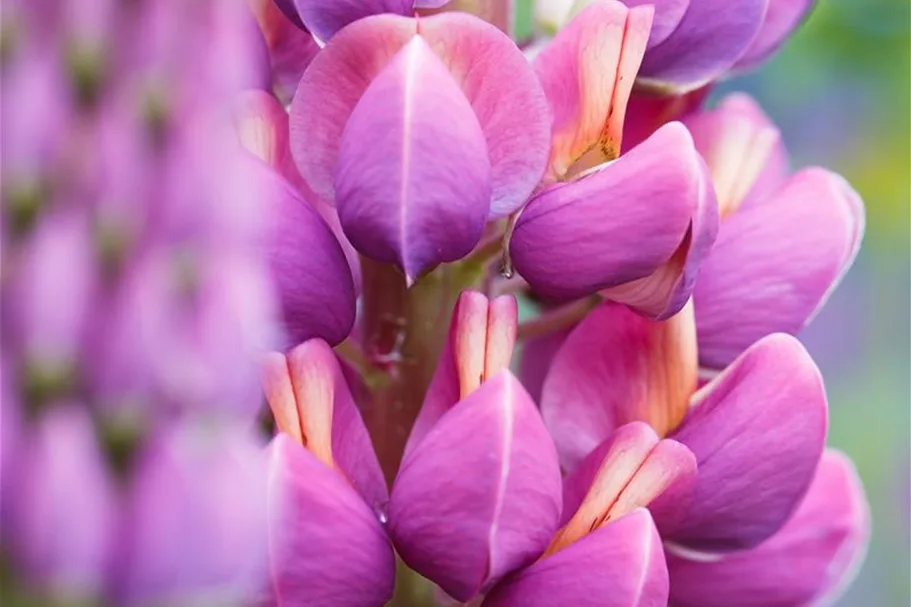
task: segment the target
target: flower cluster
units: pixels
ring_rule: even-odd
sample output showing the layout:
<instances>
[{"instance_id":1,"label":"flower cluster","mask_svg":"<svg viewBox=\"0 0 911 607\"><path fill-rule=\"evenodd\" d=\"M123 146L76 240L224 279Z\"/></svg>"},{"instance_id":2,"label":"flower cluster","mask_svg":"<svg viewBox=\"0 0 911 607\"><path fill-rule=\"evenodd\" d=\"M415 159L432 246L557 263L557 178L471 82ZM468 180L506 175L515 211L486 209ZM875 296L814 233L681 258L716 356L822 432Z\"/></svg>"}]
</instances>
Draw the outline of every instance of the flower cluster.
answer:
<instances>
[{"instance_id":1,"label":"flower cluster","mask_svg":"<svg viewBox=\"0 0 911 607\"><path fill-rule=\"evenodd\" d=\"M869 524L863 490L848 457L826 447L827 405L821 374L797 338L850 266L861 244L864 216L861 200L841 177L818 167L792 172L779 132L751 98L737 93L707 106L714 83L771 55L810 10L812 0L293 0L214 2L69 0L49 9L43 1L4 15L3 148L3 275L3 550L24 586L55 602L74 597L126 605L235 604L369 607L414 605L652 607L802 607L836 596L863 559ZM260 449L257 415L272 438Z\"/></svg>"}]
</instances>

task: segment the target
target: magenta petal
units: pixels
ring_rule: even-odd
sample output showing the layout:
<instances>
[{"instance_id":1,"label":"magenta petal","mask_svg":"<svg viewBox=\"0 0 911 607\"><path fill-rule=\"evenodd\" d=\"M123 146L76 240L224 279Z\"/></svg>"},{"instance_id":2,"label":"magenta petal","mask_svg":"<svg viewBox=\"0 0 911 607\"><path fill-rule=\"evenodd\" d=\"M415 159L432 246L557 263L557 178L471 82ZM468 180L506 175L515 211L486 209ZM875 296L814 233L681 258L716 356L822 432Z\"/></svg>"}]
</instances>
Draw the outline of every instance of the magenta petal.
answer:
<instances>
[{"instance_id":1,"label":"magenta petal","mask_svg":"<svg viewBox=\"0 0 911 607\"><path fill-rule=\"evenodd\" d=\"M685 128L677 122L663 127L645 142L618 159L576 180L551 186L532 199L520 216L510 243L510 253L516 268L536 292L557 300L572 299L649 276L669 260L684 241L705 188L702 163Z\"/></svg>"},{"instance_id":2,"label":"magenta petal","mask_svg":"<svg viewBox=\"0 0 911 607\"><path fill-rule=\"evenodd\" d=\"M650 321L619 304L605 303L590 312L568 336L554 358L543 384L540 403L543 418L557 446L564 467L571 469L619 427L633 421L645 421L662 436L673 429L684 419L697 379L697 357L695 331L691 307L667 322Z\"/></svg>"},{"instance_id":3,"label":"magenta petal","mask_svg":"<svg viewBox=\"0 0 911 607\"><path fill-rule=\"evenodd\" d=\"M816 3L816 0L769 0L768 6L762 26L746 51L737 62L736 67L742 69L753 67L765 59L783 44L791 32L797 28L808 15Z\"/></svg>"},{"instance_id":4,"label":"magenta petal","mask_svg":"<svg viewBox=\"0 0 911 607\"><path fill-rule=\"evenodd\" d=\"M521 347L521 352L519 362L518 377L535 402L542 403L541 397L544 383L553 361L571 330L561 330L536 338L525 341Z\"/></svg>"},{"instance_id":5,"label":"magenta petal","mask_svg":"<svg viewBox=\"0 0 911 607\"><path fill-rule=\"evenodd\" d=\"M270 511L269 534L271 549L271 591L266 605L306 605L310 607L379 607L392 597L395 563L392 548L376 515L341 476L324 465L287 435L279 434L270 445L269 504Z\"/></svg>"},{"instance_id":6,"label":"magenta petal","mask_svg":"<svg viewBox=\"0 0 911 607\"><path fill-rule=\"evenodd\" d=\"M419 32L444 63L470 102L484 133L492 169L492 187L491 216L499 217L509 214L525 202L541 178L547 161L550 138L550 114L544 94L530 65L511 39L493 26L465 13L448 12L418 20L390 15L378 15L358 21L330 41L309 66L300 83L291 107L291 135L293 155L303 178L318 195L328 200L334 199L333 177L338 159L341 135L351 113L368 86L395 53ZM321 107L319 112L311 111L313 107Z\"/></svg>"},{"instance_id":7,"label":"magenta petal","mask_svg":"<svg viewBox=\"0 0 911 607\"><path fill-rule=\"evenodd\" d=\"M770 199L739 210L724 221L717 242L703 266L694 294L701 363L710 368L721 368L757 339L772 332L797 333L810 321L850 266L860 246L864 225L863 203L843 178L826 170L811 168L796 174Z\"/></svg>"},{"instance_id":8,"label":"magenta petal","mask_svg":"<svg viewBox=\"0 0 911 607\"><path fill-rule=\"evenodd\" d=\"M416 571L436 582L450 595L464 603L504 575L534 561L547 546L560 517L561 483L556 453L535 406L520 384L508 371L503 371L447 412L417 446L404 459L393 488L389 506L389 531L403 560Z\"/></svg>"},{"instance_id":9,"label":"magenta petal","mask_svg":"<svg viewBox=\"0 0 911 607\"><path fill-rule=\"evenodd\" d=\"M373 259L398 264L410 282L424 271L442 262L455 261L469 252L478 243L489 212L491 189L490 164L483 132L466 97L422 37L414 36L372 81L351 114L340 141L339 163L335 175L336 202L342 226L355 248Z\"/></svg>"},{"instance_id":10,"label":"magenta petal","mask_svg":"<svg viewBox=\"0 0 911 607\"><path fill-rule=\"evenodd\" d=\"M706 0L693 0L675 31L662 43L649 50L645 57L638 80L647 86L670 92L681 93L695 89L719 77L734 64L745 51L760 28L769 0L726 0L722 2Z\"/></svg>"},{"instance_id":11,"label":"magenta petal","mask_svg":"<svg viewBox=\"0 0 911 607\"><path fill-rule=\"evenodd\" d=\"M3 462L3 515L10 518L3 521L3 551L15 559L17 567L35 587L40 587L52 597L62 600L77 598L95 601L100 598L104 589L117 523L118 507L116 489L105 459L99 448L91 420L82 403L60 405L43 416L32 434L23 434L13 469ZM14 420L5 407L2 425L5 439L9 438L7 425ZM4 443L4 456L9 456Z\"/></svg>"},{"instance_id":12,"label":"magenta petal","mask_svg":"<svg viewBox=\"0 0 911 607\"><path fill-rule=\"evenodd\" d=\"M639 509L595 531L555 554L542 559L498 585L487 596L482 607L552 607L556 605L579 607L666 607L668 595L668 578L667 567L661 552L660 538L647 511Z\"/></svg>"},{"instance_id":13,"label":"magenta petal","mask_svg":"<svg viewBox=\"0 0 911 607\"><path fill-rule=\"evenodd\" d=\"M869 512L862 486L852 463L841 453L829 450L824 455L808 492L795 513L780 531L752 550L734 553L719 559L707 561L692 560L669 550L667 556L671 582L671 604L680 607L765 607L772 605L783 607L830 604L853 578L865 554L870 532Z\"/></svg>"},{"instance_id":14,"label":"magenta petal","mask_svg":"<svg viewBox=\"0 0 911 607\"><path fill-rule=\"evenodd\" d=\"M354 21L373 15L381 13L395 13L406 16L413 9L413 0L293 0L298 12L305 26L319 38L324 41L328 41L336 32Z\"/></svg>"},{"instance_id":15,"label":"magenta petal","mask_svg":"<svg viewBox=\"0 0 911 607\"><path fill-rule=\"evenodd\" d=\"M354 323L355 311L355 292L350 270L341 246L318 213L296 194L288 183L276 175L269 175L262 182L269 187L262 197L267 209L270 230L263 244L280 298L288 342L294 344L317 336L334 345L347 337Z\"/></svg>"},{"instance_id":16,"label":"magenta petal","mask_svg":"<svg viewBox=\"0 0 911 607\"><path fill-rule=\"evenodd\" d=\"M685 521L669 539L696 550L723 551L753 547L776 532L793 512L809 485L823 449L827 426L827 404L823 383L818 369L800 342L786 334L775 334L762 339L751 347L729 367L696 395L692 411L673 438L687 445L697 457L699 473L691 508Z\"/></svg>"},{"instance_id":17,"label":"magenta petal","mask_svg":"<svg viewBox=\"0 0 911 607\"><path fill-rule=\"evenodd\" d=\"M133 472L120 547L122 551L113 563L116 568L117 600L112 604L129 606L215 604L249 604L266 578L268 553L267 533L266 463L261 446L247 427L218 425L184 421L158 433L144 449Z\"/></svg>"}]
</instances>

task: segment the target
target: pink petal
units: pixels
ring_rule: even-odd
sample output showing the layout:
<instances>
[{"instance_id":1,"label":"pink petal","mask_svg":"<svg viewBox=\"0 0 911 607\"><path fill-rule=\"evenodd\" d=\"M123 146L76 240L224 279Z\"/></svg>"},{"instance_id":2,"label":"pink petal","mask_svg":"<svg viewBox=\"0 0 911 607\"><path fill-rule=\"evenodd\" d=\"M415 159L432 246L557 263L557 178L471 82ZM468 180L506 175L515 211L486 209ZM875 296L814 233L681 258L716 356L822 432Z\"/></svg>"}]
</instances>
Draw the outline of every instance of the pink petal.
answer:
<instances>
[{"instance_id":1,"label":"pink petal","mask_svg":"<svg viewBox=\"0 0 911 607\"><path fill-rule=\"evenodd\" d=\"M388 500L387 488L368 433L343 375L342 370L334 353L324 341L314 339L297 346L286 355L271 352L266 358L263 373L264 390L278 428L304 447L326 466L337 471L353 485L368 505L379 511Z\"/></svg>"},{"instance_id":2,"label":"pink petal","mask_svg":"<svg viewBox=\"0 0 911 607\"><path fill-rule=\"evenodd\" d=\"M497 586L487 595L482 607L552 607L556 605L579 607L663 607L667 606L668 588L667 567L661 553L660 539L647 510L639 509L613 523L597 530L560 552L540 560Z\"/></svg>"},{"instance_id":3,"label":"pink petal","mask_svg":"<svg viewBox=\"0 0 911 607\"><path fill-rule=\"evenodd\" d=\"M543 417L556 443L564 466L571 470L597 446L612 435L617 428L632 421L645 421L662 436L676 428L685 416L690 398L696 387L697 373L697 356L694 323L691 306L666 322L649 321L619 304L605 303L594 310L571 332L554 358L544 382L540 404Z\"/></svg>"},{"instance_id":4,"label":"pink petal","mask_svg":"<svg viewBox=\"0 0 911 607\"><path fill-rule=\"evenodd\" d=\"M735 94L725 98L716 109L691 115L684 121L692 135L697 149L704 158L711 173L718 199L721 217L725 217L736 211L747 199L770 193L784 182L788 174L788 157L782 141L780 132L752 99L742 94Z\"/></svg>"},{"instance_id":5,"label":"pink petal","mask_svg":"<svg viewBox=\"0 0 911 607\"><path fill-rule=\"evenodd\" d=\"M556 453L533 402L516 379L505 370L448 411L403 461L391 495L389 507L389 531L403 560L414 570L440 585L445 592L464 603L505 575L534 561L544 551L560 516L560 474Z\"/></svg>"},{"instance_id":6,"label":"pink petal","mask_svg":"<svg viewBox=\"0 0 911 607\"><path fill-rule=\"evenodd\" d=\"M304 75L292 104L291 129L292 151L302 176L320 197L334 199L333 176L338 159L341 134L353 110L367 87L395 53L418 32L449 68L450 72L470 102L485 135L493 176L492 216L497 217L511 213L527 199L542 175L548 154L550 121L546 99L530 66L512 41L493 26L464 13L449 12L417 20L389 15L379 15L360 20L334 38L315 59ZM321 112L311 112L312 107L321 107Z\"/></svg>"},{"instance_id":7,"label":"pink petal","mask_svg":"<svg viewBox=\"0 0 911 607\"><path fill-rule=\"evenodd\" d=\"M480 387L483 382L509 367L516 338L518 310L515 297L507 295L490 300L483 294L475 291L462 291L453 312L447 340L422 406L413 426L405 448L407 456L450 408Z\"/></svg>"},{"instance_id":8,"label":"pink petal","mask_svg":"<svg viewBox=\"0 0 911 607\"><path fill-rule=\"evenodd\" d=\"M684 518L696 478L696 457L683 445L671 439L661 440L652 428L641 422L634 422L621 427L589 455L564 479L563 525L552 541L547 553L553 553L576 541L594 529L609 523L640 507L650 506L654 502L657 528L664 534Z\"/></svg>"},{"instance_id":9,"label":"pink petal","mask_svg":"<svg viewBox=\"0 0 911 607\"><path fill-rule=\"evenodd\" d=\"M490 209L491 171L483 134L471 106L441 60L434 54L421 36L413 36L372 81L350 115L342 135L335 177L336 202L342 227L354 246L362 253L378 261L395 263L403 270L409 283L436 264L457 260L470 252L480 239Z\"/></svg>"},{"instance_id":10,"label":"pink petal","mask_svg":"<svg viewBox=\"0 0 911 607\"><path fill-rule=\"evenodd\" d=\"M269 501L270 514L269 529L271 567L269 595L264 605L306 605L310 607L381 607L392 597L396 562L391 545L375 514L343 478L321 463L306 450L283 434L278 434L270 446Z\"/></svg>"},{"instance_id":11,"label":"pink petal","mask_svg":"<svg viewBox=\"0 0 911 607\"><path fill-rule=\"evenodd\" d=\"M643 57L654 10L649 6L630 10L618 2L598 2L585 9L536 56L533 64L553 113L552 147L545 183L561 180L589 167L614 159L619 156L625 110L635 76ZM584 156L583 166L573 166Z\"/></svg>"},{"instance_id":12,"label":"pink petal","mask_svg":"<svg viewBox=\"0 0 911 607\"><path fill-rule=\"evenodd\" d=\"M825 391L819 371L802 345L790 335L776 334L764 338L752 346L696 395L690 415L673 437L691 449L697 458L699 470L696 487L688 517L669 538L689 548L707 551L724 551L754 547L777 531L791 515L809 486L823 449L827 426L827 407Z\"/></svg>"},{"instance_id":13,"label":"pink petal","mask_svg":"<svg viewBox=\"0 0 911 607\"><path fill-rule=\"evenodd\" d=\"M852 263L859 249L864 227L863 205L857 194L843 178L822 169L812 168L797 173L771 198L741 210L724 221L718 240L704 265L694 295L701 363L710 368L721 368L757 339L772 332L798 333L815 315Z\"/></svg>"},{"instance_id":14,"label":"pink petal","mask_svg":"<svg viewBox=\"0 0 911 607\"><path fill-rule=\"evenodd\" d=\"M719 559L707 561L692 560L670 550L667 555L671 582L671 602L678 607L765 607L769 605L788 607L829 604L838 597L857 572L865 554L870 534L869 512L862 486L853 465L847 457L837 451L826 450L807 494L794 514L780 531L754 549L731 554Z\"/></svg>"},{"instance_id":15,"label":"pink petal","mask_svg":"<svg viewBox=\"0 0 911 607\"><path fill-rule=\"evenodd\" d=\"M686 239L705 191L703 166L686 129L677 122L664 126L643 144L616 160L573 181L550 186L532 199L519 217L510 244L510 253L516 268L536 292L555 300L573 299L649 276L670 260Z\"/></svg>"}]
</instances>

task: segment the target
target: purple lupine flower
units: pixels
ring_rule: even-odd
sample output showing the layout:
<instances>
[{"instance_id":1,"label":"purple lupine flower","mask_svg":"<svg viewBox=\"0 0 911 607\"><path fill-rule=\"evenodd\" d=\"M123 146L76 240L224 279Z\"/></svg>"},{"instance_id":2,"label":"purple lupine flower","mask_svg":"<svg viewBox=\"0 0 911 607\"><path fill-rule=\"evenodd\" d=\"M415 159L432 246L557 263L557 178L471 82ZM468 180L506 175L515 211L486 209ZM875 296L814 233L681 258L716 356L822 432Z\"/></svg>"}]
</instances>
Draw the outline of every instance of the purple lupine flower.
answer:
<instances>
[{"instance_id":1,"label":"purple lupine flower","mask_svg":"<svg viewBox=\"0 0 911 607\"><path fill-rule=\"evenodd\" d=\"M690 116L685 122L712 173L722 218L718 241L704 262L694 295L701 365L720 370L757 339L772 332L798 333L814 316L851 265L860 248L864 227L864 208L859 196L841 176L818 167L806 168L792 175L778 131L751 98L733 94L712 110ZM753 311L745 317L734 311L748 308Z\"/></svg>"},{"instance_id":2,"label":"purple lupine flower","mask_svg":"<svg viewBox=\"0 0 911 607\"><path fill-rule=\"evenodd\" d=\"M718 220L713 192L705 168L687 131L677 123L664 126L642 144L620 157L624 110L645 49L652 14L650 7L627 8L618 2L600 2L583 11L533 60L554 114L553 141L549 167L544 183L555 183L539 192L526 206L515 225L509 251L517 269L537 294L564 301L597 293L631 305L650 317L665 318L677 312L689 297L699 264L714 240ZM645 240L633 227L649 225Z\"/></svg>"},{"instance_id":3,"label":"purple lupine flower","mask_svg":"<svg viewBox=\"0 0 911 607\"><path fill-rule=\"evenodd\" d=\"M825 394L817 368L797 340L783 333L767 336L754 343L708 384L696 391L697 365L696 327L691 305L667 322L649 321L615 304L607 303L593 311L569 335L554 358L544 382L541 399L542 412L567 468L585 470L603 447L631 423L647 422L659 433L687 447L696 458L697 474L691 497L677 502L672 524L660 530L669 554L702 562L738 562L754 552L760 554L782 534L799 507L820 468L827 422ZM838 584L850 568L846 566L830 577L819 571L793 591L795 597L812 596ZM657 507L656 522L666 515L667 502L646 493L636 496L635 505ZM853 561L865 543L854 539L843 558ZM683 575L683 594L692 598L697 578ZM837 506L857 511L858 489ZM749 592L749 581L731 582L731 591ZM839 511L832 511L831 525L840 525ZM675 596L675 577L671 575L671 596ZM797 598L787 604L803 604Z\"/></svg>"},{"instance_id":4,"label":"purple lupine flower","mask_svg":"<svg viewBox=\"0 0 911 607\"><path fill-rule=\"evenodd\" d=\"M817 168L790 178L776 131L749 101L735 97L711 112L699 110L714 80L759 63L785 39L812 2L674 0L577 2L570 21L529 60L513 39L514 3L464 0L257 0L211 3L69 1L14 7L15 38L4 38L3 119L17 122L3 137L3 202L3 358L2 543L16 585L46 601L96 600L132 607L178 604L297 605L371 607L452 603L492 607L756 604L796 607L837 594L861 559L869 530L863 492L846 458L824 449L828 409L819 372L794 335L813 314L856 254L862 223L860 203L840 179ZM520 323L516 291L543 307L540 317ZM523 348L522 383L508 370L516 348ZM267 446L257 432L272 424L278 432Z\"/></svg>"},{"instance_id":5,"label":"purple lupine flower","mask_svg":"<svg viewBox=\"0 0 911 607\"><path fill-rule=\"evenodd\" d=\"M717 2L713 0L621 0L629 7L650 4L654 6L655 18L648 42L648 50L637 78L642 87L663 94L682 94L699 88L726 75L730 71L754 67L778 48L807 15L815 4L815 0L738 0L734 2ZM548 30L557 31L594 0L538 0L536 7L539 22Z\"/></svg>"},{"instance_id":6,"label":"purple lupine flower","mask_svg":"<svg viewBox=\"0 0 911 607\"><path fill-rule=\"evenodd\" d=\"M249 428L260 407L258 360L264 347L277 341L272 286L261 252L262 223L254 194L271 194L237 142L228 114L234 92L262 84L258 31L243 4L163 2L20 3L4 13L3 119L16 124L3 132L3 358L2 547L16 593L50 605L84 601L128 605L185 604L192 601L247 602L265 574L265 472L261 442Z\"/></svg>"}]
</instances>

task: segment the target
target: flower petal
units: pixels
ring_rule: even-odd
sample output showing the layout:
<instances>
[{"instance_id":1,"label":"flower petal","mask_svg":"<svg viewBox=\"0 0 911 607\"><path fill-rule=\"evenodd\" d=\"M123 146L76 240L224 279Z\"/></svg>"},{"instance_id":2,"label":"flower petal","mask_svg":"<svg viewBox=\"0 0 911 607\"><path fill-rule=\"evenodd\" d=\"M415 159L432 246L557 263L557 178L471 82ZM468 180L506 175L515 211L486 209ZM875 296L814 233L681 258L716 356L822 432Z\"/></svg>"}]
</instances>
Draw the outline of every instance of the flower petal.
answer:
<instances>
[{"instance_id":1,"label":"flower petal","mask_svg":"<svg viewBox=\"0 0 911 607\"><path fill-rule=\"evenodd\" d=\"M670 259L683 242L689 230L703 190L703 168L686 129L677 122L664 126L644 143L612 163L572 181L551 186L532 199L519 217L510 244L510 254L516 268L536 292L555 300L573 299L650 275Z\"/></svg>"},{"instance_id":2,"label":"flower petal","mask_svg":"<svg viewBox=\"0 0 911 607\"><path fill-rule=\"evenodd\" d=\"M506 295L490 300L481 293L473 291L462 291L453 312L448 337L424 401L410 433L405 450L407 456L450 408L480 387L483 382L509 367L516 338L518 310L515 297Z\"/></svg>"},{"instance_id":3,"label":"flower petal","mask_svg":"<svg viewBox=\"0 0 911 607\"><path fill-rule=\"evenodd\" d=\"M100 451L90 417L83 404L65 403L47 412L32 432L23 435L13 468L4 460L3 528L5 553L14 558L18 569L31 583L59 600L101 599L114 542L118 510L116 487L109 475L108 464ZM4 410L3 427L5 440L11 416Z\"/></svg>"},{"instance_id":4,"label":"flower petal","mask_svg":"<svg viewBox=\"0 0 911 607\"><path fill-rule=\"evenodd\" d=\"M557 181L595 165L615 159L619 156L625 107L646 47L653 14L652 7L642 7L631 10L619 2L596 2L584 10L535 57L533 64L553 113L552 147L545 183ZM576 166L582 156L586 166Z\"/></svg>"},{"instance_id":5,"label":"flower petal","mask_svg":"<svg viewBox=\"0 0 911 607\"><path fill-rule=\"evenodd\" d=\"M665 41L648 51L639 74L639 83L648 88L677 93L686 93L718 78L742 56L761 27L769 0L729 0L722 3L707 1L692 1L677 28Z\"/></svg>"},{"instance_id":6,"label":"flower petal","mask_svg":"<svg viewBox=\"0 0 911 607\"><path fill-rule=\"evenodd\" d=\"M341 472L361 495L365 502L376 510L380 510L388 500L387 487L368 433L334 352L323 340L313 339L298 346L285 355L271 352L266 358L263 374L265 393L279 430L286 433L328 467Z\"/></svg>"},{"instance_id":7,"label":"flower petal","mask_svg":"<svg viewBox=\"0 0 911 607\"><path fill-rule=\"evenodd\" d=\"M659 128L668 122L684 120L687 116L696 111L702 106L712 87L707 86L679 95L661 95L646 91L634 89L628 102L624 126L622 154L638 145L649 137Z\"/></svg>"},{"instance_id":8,"label":"flower petal","mask_svg":"<svg viewBox=\"0 0 911 607\"><path fill-rule=\"evenodd\" d=\"M389 506L389 531L402 558L411 568L440 585L445 592L464 603L508 573L531 563L544 551L560 516L561 484L556 452L535 406L520 384L508 371L503 371L446 413L417 446L404 459L393 488Z\"/></svg>"},{"instance_id":9,"label":"flower petal","mask_svg":"<svg viewBox=\"0 0 911 607\"><path fill-rule=\"evenodd\" d=\"M808 492L795 513L780 531L752 550L734 553L717 560L706 562L688 559L671 551L667 554L671 583L671 604L681 607L726 607L732 605L747 607L764 607L768 605L787 607L826 604L837 597L854 576L865 554L870 532L869 511L861 484L851 461L839 452L826 450Z\"/></svg>"},{"instance_id":10,"label":"flower petal","mask_svg":"<svg viewBox=\"0 0 911 607\"><path fill-rule=\"evenodd\" d=\"M270 518L269 529L272 585L270 595L264 603L268 605L305 605L315 607L380 607L392 597L395 567L393 550L376 515L342 477L325 466L287 435L278 434L270 446L269 498Z\"/></svg>"},{"instance_id":11,"label":"flower petal","mask_svg":"<svg viewBox=\"0 0 911 607\"><path fill-rule=\"evenodd\" d=\"M322 218L335 236L345 255L354 281L355 289L359 291L361 282L361 272L358 254L350 243L342 230L337 213L333 206L320 199L303 180L297 170L290 152L288 113L275 97L262 91L250 90L239 95L235 104L235 118L236 126L241 143L245 148L285 178L304 199Z\"/></svg>"},{"instance_id":12,"label":"flower petal","mask_svg":"<svg viewBox=\"0 0 911 607\"><path fill-rule=\"evenodd\" d=\"M280 299L289 342L294 344L316 336L335 344L346 338L350 332L355 319L355 291L351 273L342 248L324 221L292 188L288 182L276 175L269 175L263 180L264 190L262 197L269 223L269 230L263 244Z\"/></svg>"},{"instance_id":13,"label":"flower petal","mask_svg":"<svg viewBox=\"0 0 911 607\"><path fill-rule=\"evenodd\" d=\"M634 422L621 427L590 454L564 479L563 526L555 535L548 549L548 553L554 553L577 541L588 533L660 498L656 525L663 534L684 517L696 477L696 457L683 445L671 439L661 440L652 428L641 422Z\"/></svg>"},{"instance_id":14,"label":"flower petal","mask_svg":"<svg viewBox=\"0 0 911 607\"><path fill-rule=\"evenodd\" d=\"M403 270L409 282L441 262L455 261L468 253L479 242L489 211L491 191L491 171L483 134L471 106L443 64L420 35L413 37L372 81L351 114L342 135L335 179L336 201L342 226L355 248L377 261L396 263ZM452 150L444 157L439 150Z\"/></svg>"},{"instance_id":15,"label":"flower petal","mask_svg":"<svg viewBox=\"0 0 911 607\"><path fill-rule=\"evenodd\" d=\"M619 304L605 303L594 310L571 332L555 356L544 382L540 404L543 418L557 445L564 467L572 469L597 446L612 435L617 428L632 421L646 421L661 437L675 429L683 419L697 382L697 354L692 305L666 322L649 321Z\"/></svg>"},{"instance_id":16,"label":"flower petal","mask_svg":"<svg viewBox=\"0 0 911 607\"><path fill-rule=\"evenodd\" d=\"M696 205L689 229L683 241L671 257L649 276L603 290L602 294L607 298L624 303L646 317L658 320L664 320L678 313L690 299L702 264L714 244L719 228L718 207L707 168L700 160L700 178L696 198Z\"/></svg>"},{"instance_id":17,"label":"flower petal","mask_svg":"<svg viewBox=\"0 0 911 607\"><path fill-rule=\"evenodd\" d=\"M673 437L690 448L697 457L699 473L689 515L670 539L696 550L723 551L753 547L775 533L790 516L807 490L822 452L827 428L827 407L825 391L819 371L800 342L784 333L762 338L697 394L690 414Z\"/></svg>"},{"instance_id":18,"label":"flower petal","mask_svg":"<svg viewBox=\"0 0 911 607\"><path fill-rule=\"evenodd\" d=\"M805 20L816 3L816 0L769 0L768 7L761 28L750 44L747 50L738 60L735 67L739 69L745 69L753 67L760 63L780 47L791 33Z\"/></svg>"},{"instance_id":19,"label":"flower petal","mask_svg":"<svg viewBox=\"0 0 911 607\"><path fill-rule=\"evenodd\" d=\"M413 10L413 0L293 0L298 12L305 26L319 38L323 41L327 41L348 24L372 15L383 13L395 13L401 15L407 15Z\"/></svg>"},{"instance_id":20,"label":"flower petal","mask_svg":"<svg viewBox=\"0 0 911 607\"><path fill-rule=\"evenodd\" d=\"M517 376L534 401L541 404L543 386L552 362L569 334L571 330L559 330L540 337L524 341L522 345Z\"/></svg>"},{"instance_id":21,"label":"flower petal","mask_svg":"<svg viewBox=\"0 0 911 607\"><path fill-rule=\"evenodd\" d=\"M319 47L309 32L304 29L291 0L247 0L247 4L255 16L266 43L271 65L272 87L283 101L289 101L303 72L318 52Z\"/></svg>"},{"instance_id":22,"label":"flower petal","mask_svg":"<svg viewBox=\"0 0 911 607\"><path fill-rule=\"evenodd\" d=\"M769 200L740 210L724 222L718 240L703 267L694 295L701 363L708 368L721 368L757 339L772 332L797 333L806 325L824 303L853 261L860 246L864 225L863 205L857 194L842 177L821 169L811 168L796 174Z\"/></svg>"},{"instance_id":23,"label":"flower petal","mask_svg":"<svg viewBox=\"0 0 911 607\"><path fill-rule=\"evenodd\" d=\"M267 531L266 463L261 446L247 426L221 426L185 420L158 432L144 447L133 470L119 545L121 550L114 558L116 598L111 604L133 606L213 604L250 604L266 577L268 553Z\"/></svg>"},{"instance_id":24,"label":"flower petal","mask_svg":"<svg viewBox=\"0 0 911 607\"><path fill-rule=\"evenodd\" d=\"M292 151L301 175L315 192L329 200L334 199L333 176L338 159L341 134L351 113L367 87L394 54L418 32L446 65L472 106L485 136L493 175L492 217L500 217L510 213L524 203L541 178L546 162L550 138L550 117L546 99L528 62L512 41L495 27L467 14L449 12L417 20L389 15L379 15L360 20L334 38L318 55L303 76L291 108L291 129ZM312 107L321 107L321 112L313 112Z\"/></svg>"},{"instance_id":25,"label":"flower petal","mask_svg":"<svg viewBox=\"0 0 911 607\"><path fill-rule=\"evenodd\" d=\"M551 607L556 604L577 607L662 607L667 604L668 590L667 567L661 553L660 538L647 511L641 508L608 525L596 530L564 550L540 560L495 587L486 597L482 607Z\"/></svg>"},{"instance_id":26,"label":"flower petal","mask_svg":"<svg viewBox=\"0 0 911 607\"><path fill-rule=\"evenodd\" d=\"M736 211L747 199L761 197L782 185L788 174L788 157L778 129L751 98L742 94L735 94L727 97L713 110L690 115L684 122L692 134L697 149L703 157L711 173L717 196L721 216L725 217Z\"/></svg>"}]
</instances>

